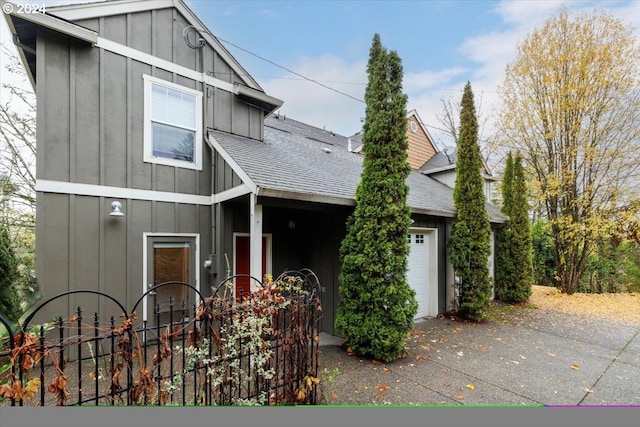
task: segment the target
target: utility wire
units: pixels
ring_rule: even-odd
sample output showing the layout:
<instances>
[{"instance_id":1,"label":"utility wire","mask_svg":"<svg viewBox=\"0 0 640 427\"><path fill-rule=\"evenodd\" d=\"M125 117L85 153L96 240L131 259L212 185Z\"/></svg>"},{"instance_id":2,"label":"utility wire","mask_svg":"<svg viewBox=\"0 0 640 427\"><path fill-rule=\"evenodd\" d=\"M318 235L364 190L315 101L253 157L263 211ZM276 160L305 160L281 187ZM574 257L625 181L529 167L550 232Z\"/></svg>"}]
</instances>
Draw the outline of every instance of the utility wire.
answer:
<instances>
[{"instance_id":1,"label":"utility wire","mask_svg":"<svg viewBox=\"0 0 640 427\"><path fill-rule=\"evenodd\" d=\"M220 42L225 43L253 56L270 64L282 69L299 77L305 80L316 84L322 87L349 98L362 103L366 102L363 100L329 86L317 80L309 78L303 75L277 63L239 46L233 43L215 36ZM439 127L427 124L420 120L421 124L424 126L449 134L449 130ZM362 83L336 82L334 83L355 84L360 84ZM453 91L457 89L443 89ZM488 140L484 140L482 141L488 142ZM210 32L209 34L213 36Z\"/></svg>"},{"instance_id":2,"label":"utility wire","mask_svg":"<svg viewBox=\"0 0 640 427\"><path fill-rule=\"evenodd\" d=\"M257 58L267 62L275 66L285 70L293 74L306 80L319 85L325 88L359 102L366 103L361 99L357 98L351 95L333 88L318 81L307 77L288 68L278 64L266 58L260 56L250 51L218 37L218 40L234 47L256 57Z\"/></svg>"}]
</instances>

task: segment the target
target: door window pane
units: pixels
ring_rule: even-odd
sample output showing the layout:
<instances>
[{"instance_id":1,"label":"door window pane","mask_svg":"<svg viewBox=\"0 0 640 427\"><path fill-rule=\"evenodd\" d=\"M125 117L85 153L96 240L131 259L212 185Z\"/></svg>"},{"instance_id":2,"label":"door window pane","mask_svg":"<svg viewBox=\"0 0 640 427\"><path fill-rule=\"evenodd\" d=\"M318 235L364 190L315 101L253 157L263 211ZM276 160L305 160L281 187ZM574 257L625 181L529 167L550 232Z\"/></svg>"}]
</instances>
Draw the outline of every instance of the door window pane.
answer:
<instances>
[{"instance_id":1,"label":"door window pane","mask_svg":"<svg viewBox=\"0 0 640 427\"><path fill-rule=\"evenodd\" d=\"M156 286L166 282L175 281L189 283L190 279L190 261L189 257L190 251L189 243L185 242L154 242L153 247L153 267L154 271L153 280L153 285ZM182 285L176 284L159 287L156 292L158 303L164 306L168 301L172 296L175 304L187 303L188 292L188 288Z\"/></svg>"}]
</instances>

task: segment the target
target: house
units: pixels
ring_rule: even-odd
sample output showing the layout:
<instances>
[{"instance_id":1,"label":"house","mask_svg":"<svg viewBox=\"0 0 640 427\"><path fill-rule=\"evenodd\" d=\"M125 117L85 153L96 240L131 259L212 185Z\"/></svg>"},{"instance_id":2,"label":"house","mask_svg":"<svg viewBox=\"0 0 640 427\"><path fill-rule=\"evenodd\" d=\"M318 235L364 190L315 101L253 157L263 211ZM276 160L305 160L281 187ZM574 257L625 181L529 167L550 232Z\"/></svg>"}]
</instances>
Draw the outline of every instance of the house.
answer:
<instances>
[{"instance_id":1,"label":"house","mask_svg":"<svg viewBox=\"0 0 640 427\"><path fill-rule=\"evenodd\" d=\"M267 94L181 0L116 0L48 8L45 14L4 14L37 95L37 274L47 297L72 289L94 289L112 296L130 307L141 301L138 317L152 322L151 310L158 303L163 311L169 296L193 305L198 295L181 286L153 289L157 284L170 280L189 282L205 297L230 273L261 277L307 266L317 273L322 286L323 330L334 334L333 320L338 301L339 248L348 215L353 211L355 190L360 178L363 157L354 151L353 140L273 113L283 102ZM433 147L414 145L415 166L408 179L412 218L409 281L417 290L420 317L445 312L453 294L453 275L447 259L447 237L455 214L451 187L418 170L437 150ZM236 280L235 294L246 293L254 284L249 280ZM495 207L487 205L493 223L505 220ZM98 298L101 314L110 311L109 298ZM60 303L76 308L79 296L71 295Z\"/></svg>"}]
</instances>

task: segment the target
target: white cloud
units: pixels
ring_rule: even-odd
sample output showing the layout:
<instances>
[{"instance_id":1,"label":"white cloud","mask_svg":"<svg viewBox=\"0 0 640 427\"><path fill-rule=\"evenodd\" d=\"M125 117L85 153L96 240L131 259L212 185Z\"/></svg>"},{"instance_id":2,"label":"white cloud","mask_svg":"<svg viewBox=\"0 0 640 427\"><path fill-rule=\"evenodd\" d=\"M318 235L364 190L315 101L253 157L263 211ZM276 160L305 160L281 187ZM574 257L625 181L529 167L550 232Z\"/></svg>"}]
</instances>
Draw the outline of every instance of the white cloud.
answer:
<instances>
[{"instance_id":1,"label":"white cloud","mask_svg":"<svg viewBox=\"0 0 640 427\"><path fill-rule=\"evenodd\" d=\"M366 62L356 62L350 63L331 55L325 55L317 58L303 57L296 64L286 67L299 74L349 95L350 97L344 95L290 73L283 73L280 77L261 81L261 85L266 92L284 101L284 105L279 109L280 113L289 116L294 119L348 136L360 130L360 118L364 116L365 104L359 101L364 99L364 92L366 85Z\"/></svg>"},{"instance_id":2,"label":"white cloud","mask_svg":"<svg viewBox=\"0 0 640 427\"><path fill-rule=\"evenodd\" d=\"M521 1L502 1L495 7L494 11L500 14L504 22L520 26L529 26L532 20L535 20L541 16L546 16L550 13L570 3L565 0L549 0L545 1L533 0L525 0Z\"/></svg>"}]
</instances>

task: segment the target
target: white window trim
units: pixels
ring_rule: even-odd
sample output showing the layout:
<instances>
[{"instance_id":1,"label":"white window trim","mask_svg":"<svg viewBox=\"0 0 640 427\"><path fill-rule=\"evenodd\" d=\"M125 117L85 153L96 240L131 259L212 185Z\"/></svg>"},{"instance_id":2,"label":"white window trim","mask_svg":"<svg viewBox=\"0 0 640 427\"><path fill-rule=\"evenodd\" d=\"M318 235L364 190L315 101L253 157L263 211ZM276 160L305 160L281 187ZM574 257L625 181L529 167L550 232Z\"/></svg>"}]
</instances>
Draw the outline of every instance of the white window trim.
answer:
<instances>
[{"instance_id":1,"label":"white window trim","mask_svg":"<svg viewBox=\"0 0 640 427\"><path fill-rule=\"evenodd\" d=\"M195 242L194 254L195 258L195 280L194 287L200 292L200 235L197 233L171 233L143 232L143 271L142 294L148 290L148 282L149 278L148 265L148 257L150 249L149 244L149 237L164 237L177 239L182 238L189 239L193 238ZM148 319L148 301L149 294L143 300L143 321ZM197 293L195 296L195 304L199 305L199 297Z\"/></svg>"},{"instance_id":2,"label":"white window trim","mask_svg":"<svg viewBox=\"0 0 640 427\"><path fill-rule=\"evenodd\" d=\"M202 170L203 146L202 119L202 102L203 94L202 92L145 74L143 75L144 83L144 153L143 158L144 162L197 170ZM196 120L194 148L194 162L185 161L154 156L151 136L152 132L151 127L151 87L152 83L158 84L165 87L195 96L196 102Z\"/></svg>"}]
</instances>

